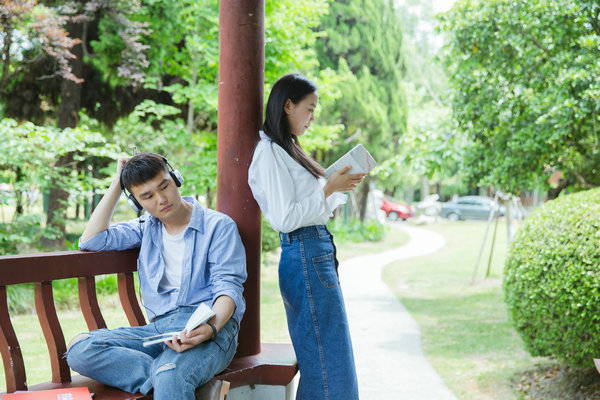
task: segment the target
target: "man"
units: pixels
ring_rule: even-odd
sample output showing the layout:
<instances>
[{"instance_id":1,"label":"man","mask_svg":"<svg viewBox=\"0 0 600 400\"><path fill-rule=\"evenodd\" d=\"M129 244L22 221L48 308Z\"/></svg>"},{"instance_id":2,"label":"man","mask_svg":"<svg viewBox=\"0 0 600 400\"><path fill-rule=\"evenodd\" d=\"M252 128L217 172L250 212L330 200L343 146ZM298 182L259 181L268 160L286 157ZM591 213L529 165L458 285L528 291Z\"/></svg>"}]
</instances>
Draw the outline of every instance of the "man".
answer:
<instances>
[{"instance_id":1,"label":"man","mask_svg":"<svg viewBox=\"0 0 600 400\"><path fill-rule=\"evenodd\" d=\"M245 307L242 285L246 278L245 252L235 223L226 215L203 208L192 198L182 198L178 188L183 181L178 171L173 169L164 156L150 153L143 153L118 161L117 172L107 192L93 213L79 241L79 248L83 250L100 251L139 248L138 273L143 303L150 321L147 326L97 330L76 336L69 345L67 360L71 368L83 375L129 392L153 393L154 400L194 399L195 388L207 382L228 366L236 351L239 326ZM110 226L110 221L123 189L133 209L147 211L142 217ZM216 316L187 333L184 327L191 314L201 302L211 307ZM145 338L168 332L180 332L180 338L173 336L163 342L144 347Z\"/></svg>"}]
</instances>

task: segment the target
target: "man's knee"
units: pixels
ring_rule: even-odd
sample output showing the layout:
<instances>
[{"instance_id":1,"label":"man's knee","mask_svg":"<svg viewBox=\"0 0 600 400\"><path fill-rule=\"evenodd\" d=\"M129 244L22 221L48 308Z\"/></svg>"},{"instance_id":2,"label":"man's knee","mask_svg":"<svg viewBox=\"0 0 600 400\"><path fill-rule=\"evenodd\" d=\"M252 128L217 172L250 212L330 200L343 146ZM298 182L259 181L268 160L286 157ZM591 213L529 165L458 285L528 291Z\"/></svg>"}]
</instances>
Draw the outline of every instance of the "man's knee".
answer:
<instances>
[{"instance_id":1,"label":"man's knee","mask_svg":"<svg viewBox=\"0 0 600 400\"><path fill-rule=\"evenodd\" d=\"M93 336L89 333L87 332L85 333L81 333L72 338L67 347L67 351L69 351L73 345L74 345L82 341L91 337Z\"/></svg>"},{"instance_id":2,"label":"man's knee","mask_svg":"<svg viewBox=\"0 0 600 400\"><path fill-rule=\"evenodd\" d=\"M167 363L157 368L155 374L159 374L163 372L173 370L176 368L176 364L174 363Z\"/></svg>"}]
</instances>

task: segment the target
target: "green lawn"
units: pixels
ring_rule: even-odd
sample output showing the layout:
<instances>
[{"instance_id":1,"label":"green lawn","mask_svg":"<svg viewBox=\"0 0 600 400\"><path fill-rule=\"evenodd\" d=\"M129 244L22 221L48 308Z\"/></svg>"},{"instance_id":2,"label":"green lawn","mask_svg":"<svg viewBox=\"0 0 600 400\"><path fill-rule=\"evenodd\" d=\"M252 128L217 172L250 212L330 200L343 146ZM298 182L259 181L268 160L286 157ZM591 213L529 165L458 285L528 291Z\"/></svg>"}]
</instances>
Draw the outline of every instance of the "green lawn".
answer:
<instances>
[{"instance_id":1,"label":"green lawn","mask_svg":"<svg viewBox=\"0 0 600 400\"><path fill-rule=\"evenodd\" d=\"M489 231L487 243L479 268L478 278L475 285L471 285L471 279L486 227L486 222L457 222L442 223L424 227L442 234L446 239L446 245L434 254L391 264L384 269L384 279L421 327L423 346L427 357L449 387L459 399L520 399L515 389L523 371L534 368L536 364L549 362L547 360L531 357L524 349L523 343L508 319L501 286L501 277L506 250L506 227L503 221L499 223L489 278L485 278L493 229Z\"/></svg>"}]
</instances>

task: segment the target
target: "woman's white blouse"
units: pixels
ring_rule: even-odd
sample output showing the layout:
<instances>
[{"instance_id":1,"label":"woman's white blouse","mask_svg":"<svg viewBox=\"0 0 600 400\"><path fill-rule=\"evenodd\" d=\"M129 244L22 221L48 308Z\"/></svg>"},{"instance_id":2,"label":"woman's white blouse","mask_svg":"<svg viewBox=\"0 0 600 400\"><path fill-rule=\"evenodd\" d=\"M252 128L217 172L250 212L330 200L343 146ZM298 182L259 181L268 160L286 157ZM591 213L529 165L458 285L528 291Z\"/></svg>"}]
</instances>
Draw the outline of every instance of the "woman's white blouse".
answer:
<instances>
[{"instance_id":1,"label":"woman's white blouse","mask_svg":"<svg viewBox=\"0 0 600 400\"><path fill-rule=\"evenodd\" d=\"M264 132L260 131L260 140L256 147L249 170L248 182L254 196L267 220L276 231L288 233L305 226L325 224L333 214L333 210L346 202L346 195L341 193L334 193L326 199L324 194L323 187L326 182L324 178L317 179L311 173L298 163L281 147L270 139Z\"/></svg>"}]
</instances>

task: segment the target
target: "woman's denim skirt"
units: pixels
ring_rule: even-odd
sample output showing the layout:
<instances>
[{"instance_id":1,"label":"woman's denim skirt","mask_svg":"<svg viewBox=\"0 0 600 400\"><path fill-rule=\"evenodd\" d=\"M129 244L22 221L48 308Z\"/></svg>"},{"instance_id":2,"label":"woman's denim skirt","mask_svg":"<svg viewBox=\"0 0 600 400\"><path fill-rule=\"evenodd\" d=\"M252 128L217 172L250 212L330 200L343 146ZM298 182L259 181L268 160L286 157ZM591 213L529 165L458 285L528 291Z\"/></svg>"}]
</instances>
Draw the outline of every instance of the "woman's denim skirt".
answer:
<instances>
[{"instance_id":1,"label":"woman's denim skirt","mask_svg":"<svg viewBox=\"0 0 600 400\"><path fill-rule=\"evenodd\" d=\"M296 400L351 400L358 399L358 389L354 359L346 312L338 277L336 251L332 236L325 225L318 225L300 228L290 233L280 233L282 252L279 267L279 282L287 316L288 327L297 358L300 372L300 380Z\"/></svg>"}]
</instances>

